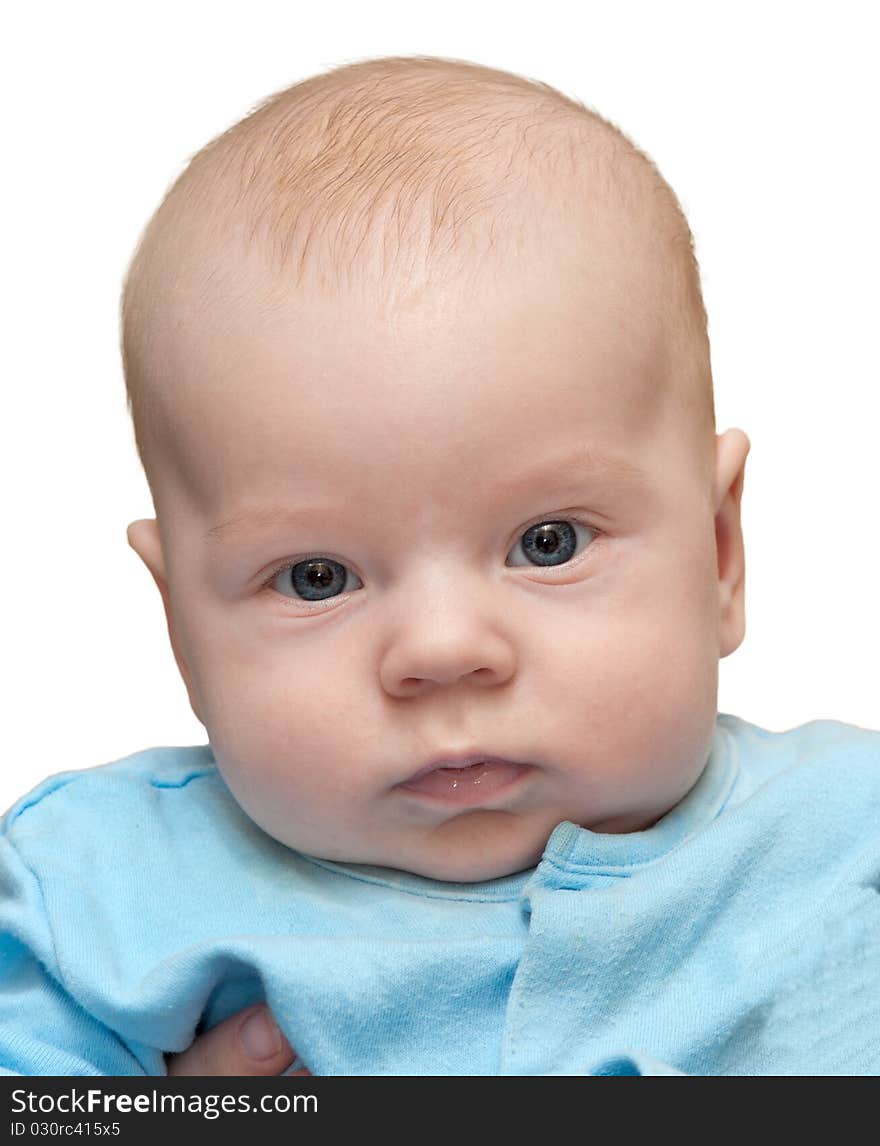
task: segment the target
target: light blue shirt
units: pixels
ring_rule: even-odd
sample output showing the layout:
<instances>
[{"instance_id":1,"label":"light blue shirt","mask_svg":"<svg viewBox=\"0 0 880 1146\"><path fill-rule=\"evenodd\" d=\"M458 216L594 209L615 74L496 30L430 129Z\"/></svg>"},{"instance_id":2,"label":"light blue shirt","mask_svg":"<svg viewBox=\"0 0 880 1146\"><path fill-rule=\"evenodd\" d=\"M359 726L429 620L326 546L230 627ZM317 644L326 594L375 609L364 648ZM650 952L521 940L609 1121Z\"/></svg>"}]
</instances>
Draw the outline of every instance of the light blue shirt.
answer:
<instances>
[{"instance_id":1,"label":"light blue shirt","mask_svg":"<svg viewBox=\"0 0 880 1146\"><path fill-rule=\"evenodd\" d=\"M163 1053L185 1049L198 1031L264 997L303 1061L317 1075L770 1074L874 1074L880 1065L880 733L823 720L777 734L721 714L706 771L684 801L646 832L604 836L564 822L555 829L537 868L482 884L445 884L389 869L322 861L292 851L267 836L240 811L219 775L209 746L152 749L102 767L52 776L5 815L0 847L0 1072L26 1074L164 1074Z\"/></svg>"}]
</instances>

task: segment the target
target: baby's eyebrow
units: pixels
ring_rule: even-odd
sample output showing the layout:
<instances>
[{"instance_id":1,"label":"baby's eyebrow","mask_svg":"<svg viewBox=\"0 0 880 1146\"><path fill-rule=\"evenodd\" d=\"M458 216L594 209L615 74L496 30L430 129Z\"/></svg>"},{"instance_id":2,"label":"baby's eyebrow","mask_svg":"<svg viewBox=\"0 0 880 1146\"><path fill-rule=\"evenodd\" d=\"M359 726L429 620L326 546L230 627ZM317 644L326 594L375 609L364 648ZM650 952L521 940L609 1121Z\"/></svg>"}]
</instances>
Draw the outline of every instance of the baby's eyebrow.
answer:
<instances>
[{"instance_id":1,"label":"baby's eyebrow","mask_svg":"<svg viewBox=\"0 0 880 1146\"><path fill-rule=\"evenodd\" d=\"M505 474L499 484L508 496L527 495L531 490L553 487L557 490L576 492L572 487L580 483L586 484L614 480L630 486L645 488L650 480L646 471L625 458L580 448L576 453L556 457L550 462L545 458L538 467ZM274 525L291 525L310 516L327 517L328 507L323 505L310 505L299 508L288 505L279 504L247 509L208 529L203 536L202 541L220 542L235 534Z\"/></svg>"},{"instance_id":2,"label":"baby's eyebrow","mask_svg":"<svg viewBox=\"0 0 880 1146\"><path fill-rule=\"evenodd\" d=\"M220 542L238 533L273 525L291 525L309 516L317 516L326 517L327 511L324 507L308 506L298 509L288 505L270 505L255 509L249 509L230 518L210 528L202 537L203 541Z\"/></svg>"}]
</instances>

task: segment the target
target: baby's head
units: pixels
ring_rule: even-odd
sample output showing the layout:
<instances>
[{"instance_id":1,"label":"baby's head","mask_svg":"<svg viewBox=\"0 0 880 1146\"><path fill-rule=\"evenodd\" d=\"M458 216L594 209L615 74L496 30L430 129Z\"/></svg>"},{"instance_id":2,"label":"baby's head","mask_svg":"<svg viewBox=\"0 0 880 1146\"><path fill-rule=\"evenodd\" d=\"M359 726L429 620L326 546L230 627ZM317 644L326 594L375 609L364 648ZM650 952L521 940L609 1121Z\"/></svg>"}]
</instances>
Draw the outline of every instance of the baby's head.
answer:
<instances>
[{"instance_id":1,"label":"baby's head","mask_svg":"<svg viewBox=\"0 0 880 1146\"><path fill-rule=\"evenodd\" d=\"M715 437L708 341L690 234L674 196L648 159L611 125L546 86L473 65L424 58L365 62L307 81L275 97L196 156L148 225L125 285L122 348L137 437L158 519L132 523L128 536L162 591L175 656L226 783L251 819L284 844L318 857L399 868L445 880L476 882L536 864L554 826L565 819L598 832L632 832L650 826L688 792L707 762L716 714L718 664L743 638L743 556L739 512L747 439L739 430Z\"/></svg>"}]
</instances>

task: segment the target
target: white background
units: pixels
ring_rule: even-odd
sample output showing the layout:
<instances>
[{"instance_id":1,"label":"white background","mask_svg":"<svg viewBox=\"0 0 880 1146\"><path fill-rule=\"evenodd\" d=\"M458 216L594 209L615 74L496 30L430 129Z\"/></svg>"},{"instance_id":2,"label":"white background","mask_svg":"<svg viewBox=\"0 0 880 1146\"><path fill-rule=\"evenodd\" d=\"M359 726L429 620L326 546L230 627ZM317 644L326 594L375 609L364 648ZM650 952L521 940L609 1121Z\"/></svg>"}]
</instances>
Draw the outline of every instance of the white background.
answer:
<instances>
[{"instance_id":1,"label":"white background","mask_svg":"<svg viewBox=\"0 0 880 1146\"><path fill-rule=\"evenodd\" d=\"M880 643L877 425L878 413L878 87L873 3L686 2L400 3L167 2L30 3L5 16L3 83L3 180L2 499L5 766L0 771L0 808L49 773L103 763L151 745L205 743L170 654L158 592L124 537L128 521L153 514L125 410L117 331L118 295L127 260L148 217L192 153L273 91L336 64L383 54L436 54L473 60L549 82L615 121L653 157L682 200L695 234L710 321L719 430L740 425L753 440L745 489L748 631L743 648L722 663L720 708L776 730L822 716L880 728L877 658Z\"/></svg>"}]
</instances>

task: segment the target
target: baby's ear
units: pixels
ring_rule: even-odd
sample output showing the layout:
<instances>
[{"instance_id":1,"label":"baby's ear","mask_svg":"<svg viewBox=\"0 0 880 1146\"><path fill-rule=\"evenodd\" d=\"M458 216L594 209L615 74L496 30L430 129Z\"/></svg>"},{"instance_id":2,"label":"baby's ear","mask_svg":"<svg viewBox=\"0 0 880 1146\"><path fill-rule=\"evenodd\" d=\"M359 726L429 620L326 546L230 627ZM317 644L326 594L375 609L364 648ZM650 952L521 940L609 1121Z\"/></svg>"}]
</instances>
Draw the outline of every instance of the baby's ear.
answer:
<instances>
[{"instance_id":1,"label":"baby's ear","mask_svg":"<svg viewBox=\"0 0 880 1146\"><path fill-rule=\"evenodd\" d=\"M158 521L154 519L142 519L131 523L127 530L128 543L143 560L153 577L167 606L167 580Z\"/></svg>"},{"instance_id":2,"label":"baby's ear","mask_svg":"<svg viewBox=\"0 0 880 1146\"><path fill-rule=\"evenodd\" d=\"M749 438L739 429L731 429L716 438L716 462L714 491L715 527L719 584L719 622L720 656L725 657L735 651L742 642L745 631L745 570L744 547L741 519L741 501L743 488L745 463L750 447Z\"/></svg>"},{"instance_id":3,"label":"baby's ear","mask_svg":"<svg viewBox=\"0 0 880 1146\"><path fill-rule=\"evenodd\" d=\"M186 687L191 707L197 719L203 723L193 685L192 677L182 650L172 611L163 551L158 521L154 519L143 519L131 523L128 527L127 534L129 544L141 558L151 573L161 594L171 646L178 667Z\"/></svg>"}]
</instances>

